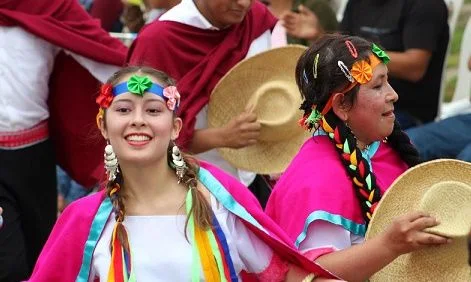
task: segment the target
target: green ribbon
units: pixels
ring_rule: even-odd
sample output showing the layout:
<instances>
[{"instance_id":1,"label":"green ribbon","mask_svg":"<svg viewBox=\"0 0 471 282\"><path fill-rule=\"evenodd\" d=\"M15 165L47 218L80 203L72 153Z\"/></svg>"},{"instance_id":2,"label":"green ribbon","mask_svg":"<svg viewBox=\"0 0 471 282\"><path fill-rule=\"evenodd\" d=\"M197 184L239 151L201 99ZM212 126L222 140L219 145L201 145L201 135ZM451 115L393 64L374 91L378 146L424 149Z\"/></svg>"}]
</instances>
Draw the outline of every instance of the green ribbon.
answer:
<instances>
[{"instance_id":1,"label":"green ribbon","mask_svg":"<svg viewBox=\"0 0 471 282\"><path fill-rule=\"evenodd\" d=\"M141 96L143 96L146 90L150 88L152 85L152 81L146 76L142 76L134 75L132 76L131 76L127 83L128 91L131 93Z\"/></svg>"},{"instance_id":2,"label":"green ribbon","mask_svg":"<svg viewBox=\"0 0 471 282\"><path fill-rule=\"evenodd\" d=\"M196 282L200 281L200 273L199 252L197 247L197 243L195 237L195 222L193 212L190 213L191 209L193 205L192 200L192 193L191 188L187 191L185 205L187 215L188 217L188 221L187 225L189 230L189 234L193 240L191 243L192 256L191 275L191 281Z\"/></svg>"},{"instance_id":3,"label":"green ribbon","mask_svg":"<svg viewBox=\"0 0 471 282\"><path fill-rule=\"evenodd\" d=\"M390 58L385 51L380 48L379 46L374 43L373 42L371 50L379 59L381 59L384 64L388 64L390 60Z\"/></svg>"},{"instance_id":4,"label":"green ribbon","mask_svg":"<svg viewBox=\"0 0 471 282\"><path fill-rule=\"evenodd\" d=\"M313 109L309 117L307 118L306 122L313 125L319 122L322 118L322 114L317 109Z\"/></svg>"}]
</instances>

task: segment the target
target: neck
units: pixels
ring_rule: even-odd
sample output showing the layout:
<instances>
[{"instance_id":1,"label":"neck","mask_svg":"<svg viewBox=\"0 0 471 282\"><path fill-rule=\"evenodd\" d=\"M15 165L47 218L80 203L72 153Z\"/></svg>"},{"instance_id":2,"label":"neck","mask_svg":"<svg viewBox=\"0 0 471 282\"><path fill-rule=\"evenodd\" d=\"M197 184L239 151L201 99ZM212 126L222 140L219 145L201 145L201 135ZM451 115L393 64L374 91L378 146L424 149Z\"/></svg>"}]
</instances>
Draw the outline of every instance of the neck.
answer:
<instances>
[{"instance_id":1,"label":"neck","mask_svg":"<svg viewBox=\"0 0 471 282\"><path fill-rule=\"evenodd\" d=\"M278 18L280 17L283 12L291 10L291 8L293 4L293 0L271 0L270 3L269 8L272 13Z\"/></svg>"},{"instance_id":2,"label":"neck","mask_svg":"<svg viewBox=\"0 0 471 282\"><path fill-rule=\"evenodd\" d=\"M120 162L120 166L123 174L123 186L127 202L136 202L140 204L150 203L155 201L155 199L164 199L178 186L175 173L168 165L165 157L164 159L155 163L147 165L138 165Z\"/></svg>"},{"instance_id":3,"label":"neck","mask_svg":"<svg viewBox=\"0 0 471 282\"><path fill-rule=\"evenodd\" d=\"M162 8L166 10L168 10L172 8L181 2L181 0L169 0L171 1L167 1L167 3L160 8Z\"/></svg>"},{"instance_id":4,"label":"neck","mask_svg":"<svg viewBox=\"0 0 471 282\"><path fill-rule=\"evenodd\" d=\"M364 150L368 148L371 143L372 142L364 142L357 139L356 145L359 149L363 151Z\"/></svg>"}]
</instances>

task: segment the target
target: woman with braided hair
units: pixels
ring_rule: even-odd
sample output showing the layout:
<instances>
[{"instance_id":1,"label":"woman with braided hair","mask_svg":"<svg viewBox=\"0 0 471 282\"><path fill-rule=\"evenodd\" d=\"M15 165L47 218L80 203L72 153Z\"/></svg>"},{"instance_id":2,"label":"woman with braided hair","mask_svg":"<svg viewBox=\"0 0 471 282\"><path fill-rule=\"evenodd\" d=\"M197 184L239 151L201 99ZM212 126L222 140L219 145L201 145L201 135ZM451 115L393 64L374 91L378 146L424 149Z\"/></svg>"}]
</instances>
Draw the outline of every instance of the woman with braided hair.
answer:
<instances>
[{"instance_id":1,"label":"woman with braided hair","mask_svg":"<svg viewBox=\"0 0 471 282\"><path fill-rule=\"evenodd\" d=\"M103 136L109 144L105 147L106 188L96 194L79 200L71 204L60 217L42 252L30 281L238 281L243 278L267 281L330 281L331 274L296 251L289 239L264 213L253 195L236 180L209 164L200 162L180 152L175 142L183 123L176 113L180 103L180 96L172 80L165 73L144 67L127 67L115 73L101 89L97 102L100 106L97 122Z\"/></svg>"},{"instance_id":2,"label":"woman with braided hair","mask_svg":"<svg viewBox=\"0 0 471 282\"><path fill-rule=\"evenodd\" d=\"M399 97L388 83L388 55L377 45L358 37L339 35L326 35L311 46L298 61L296 72L297 83L304 99L301 108L305 114L299 125L313 131L313 137L306 141L275 187L267 205L266 212L286 231L300 251L308 257L347 281L363 281L402 254L426 247L447 243L448 239L426 233L422 229L438 224L436 219L426 214L416 212L396 219L382 235L363 243L364 235L375 208L386 190L395 179L408 168L419 163L418 153L395 120L394 104Z\"/></svg>"}]
</instances>

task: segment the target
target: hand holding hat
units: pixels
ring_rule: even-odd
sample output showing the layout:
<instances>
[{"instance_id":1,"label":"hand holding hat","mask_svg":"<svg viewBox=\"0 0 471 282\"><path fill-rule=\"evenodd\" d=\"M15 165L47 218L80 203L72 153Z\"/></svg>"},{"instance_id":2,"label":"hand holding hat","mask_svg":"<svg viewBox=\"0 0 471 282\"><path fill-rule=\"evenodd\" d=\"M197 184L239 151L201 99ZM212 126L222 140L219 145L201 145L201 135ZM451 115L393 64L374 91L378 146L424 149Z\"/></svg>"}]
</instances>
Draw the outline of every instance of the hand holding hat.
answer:
<instances>
[{"instance_id":1,"label":"hand holding hat","mask_svg":"<svg viewBox=\"0 0 471 282\"><path fill-rule=\"evenodd\" d=\"M260 134L261 125L257 120L257 115L253 111L253 107L249 107L241 113L230 120L223 128L223 132L224 146L222 147L237 149L256 144L258 138Z\"/></svg>"},{"instance_id":2,"label":"hand holding hat","mask_svg":"<svg viewBox=\"0 0 471 282\"><path fill-rule=\"evenodd\" d=\"M262 174L280 173L284 171L303 143L311 135L298 126L298 120L302 117L302 113L299 109L302 99L295 81L295 70L297 61L305 50L306 46L290 45L289 46L268 50L240 62L229 71L217 84L212 92L208 106L208 126L215 129L222 128L227 132L233 130L232 134L224 140L232 145L219 148L219 152L223 158L235 167Z\"/></svg>"},{"instance_id":3,"label":"hand holding hat","mask_svg":"<svg viewBox=\"0 0 471 282\"><path fill-rule=\"evenodd\" d=\"M471 268L468 264L468 250L467 246L468 236L471 229L471 163L454 160L436 160L419 165L408 170L397 179L386 192L378 206L369 225L366 236L367 240L380 236L389 225L394 226L403 214L414 212L419 219L413 217L409 218L411 229L415 224L418 229L423 230L414 237L418 245L416 251L402 255L371 277L370 281L471 281ZM427 244L432 246L441 241L441 236L452 238L451 243L432 248L423 247L419 250L423 241L432 240ZM399 232L407 232L407 228L400 228ZM411 242L411 237L406 241ZM433 222L436 217L437 222ZM410 250L414 250L413 245Z\"/></svg>"}]
</instances>

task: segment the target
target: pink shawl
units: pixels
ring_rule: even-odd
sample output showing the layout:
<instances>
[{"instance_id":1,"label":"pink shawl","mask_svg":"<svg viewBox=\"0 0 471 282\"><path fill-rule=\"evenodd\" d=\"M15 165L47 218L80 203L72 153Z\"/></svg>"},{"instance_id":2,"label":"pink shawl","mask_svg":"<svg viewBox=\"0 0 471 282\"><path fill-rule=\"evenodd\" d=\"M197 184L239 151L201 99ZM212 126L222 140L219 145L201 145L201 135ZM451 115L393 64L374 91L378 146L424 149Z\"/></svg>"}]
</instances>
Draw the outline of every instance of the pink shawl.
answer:
<instances>
[{"instance_id":1,"label":"pink shawl","mask_svg":"<svg viewBox=\"0 0 471 282\"><path fill-rule=\"evenodd\" d=\"M317 136L307 140L277 183L267 204L266 212L288 235L297 248L305 238L309 225L316 220L324 220L341 226L353 234L364 236L365 230L365 223L362 217L360 205L354 193L351 180L342 164L338 154L327 136ZM387 144L380 142L379 147L371 160L373 171L376 176L377 183L383 193L397 177L408 168L395 151Z\"/></svg>"},{"instance_id":2,"label":"pink shawl","mask_svg":"<svg viewBox=\"0 0 471 282\"><path fill-rule=\"evenodd\" d=\"M29 281L87 281L90 268L90 261L87 265L87 258L92 256L95 244L90 238L94 236L98 239L102 231L91 227L94 221L107 220L109 213L105 216L98 212L105 203L107 199L102 191L94 195L81 199L71 204L60 217L42 251ZM248 189L230 176L211 165L202 162L199 179L206 186L219 202L241 219L251 231L265 242L282 258L307 270L325 277L333 277L332 275L313 262L304 257L296 251L289 238L262 210L256 198L250 193ZM84 271L85 275L79 275ZM87 253L87 249L92 251Z\"/></svg>"}]
</instances>

